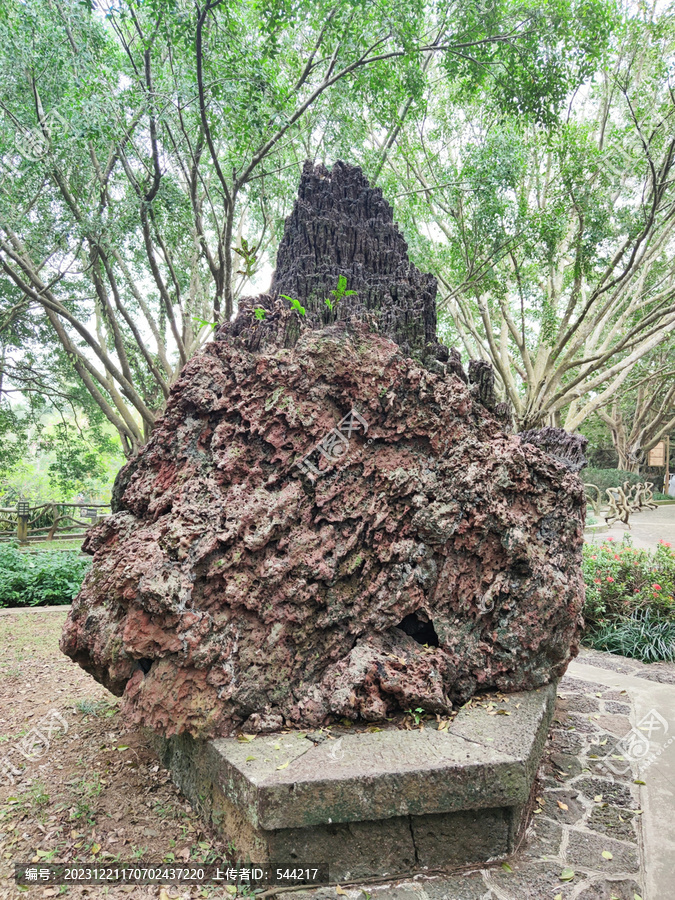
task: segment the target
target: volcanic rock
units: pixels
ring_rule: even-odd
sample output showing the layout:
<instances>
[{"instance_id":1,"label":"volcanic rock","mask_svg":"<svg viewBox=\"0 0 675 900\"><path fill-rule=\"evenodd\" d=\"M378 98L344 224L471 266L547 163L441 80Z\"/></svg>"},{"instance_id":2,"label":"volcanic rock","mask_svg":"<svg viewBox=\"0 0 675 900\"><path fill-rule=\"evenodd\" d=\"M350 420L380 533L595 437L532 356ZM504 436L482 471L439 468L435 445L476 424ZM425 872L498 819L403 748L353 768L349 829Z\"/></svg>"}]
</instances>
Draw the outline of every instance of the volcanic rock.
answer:
<instances>
[{"instance_id":1,"label":"volcanic rock","mask_svg":"<svg viewBox=\"0 0 675 900\"><path fill-rule=\"evenodd\" d=\"M453 705L487 689L514 691L538 687L562 675L575 653L584 591L580 566L585 504L583 487L575 472L580 446L551 433L526 439L505 433L489 365L474 363L467 380L457 354L435 342L434 282L414 269L380 192L369 189L359 170L336 164L332 173L306 166L298 205L287 225L272 293L243 303L236 319L184 367L149 441L116 478L112 516L89 531L83 548L95 557L63 630L61 649L123 700L127 719L167 735L185 732L204 738L294 726L315 729L339 717L377 721L410 708L445 714ZM325 322L322 292L342 275L357 294L344 296ZM306 248L320 248L314 277ZM281 293L303 302L303 317Z\"/></svg>"},{"instance_id":2,"label":"volcanic rock","mask_svg":"<svg viewBox=\"0 0 675 900\"><path fill-rule=\"evenodd\" d=\"M339 321L348 321L365 316L370 326L398 343L404 353L422 360L449 362L449 350L436 339L437 315L435 301L438 286L434 276L421 273L408 258L407 245L393 218L393 211L378 188L371 188L360 168L337 161L331 171L308 161L304 165L297 201L286 223L269 294L240 300L237 320L222 327L220 336L246 333L250 349L262 349L269 344L291 347L299 337L301 318L297 315L284 317L281 329L278 322L280 310L291 310L291 300L299 301L305 311L301 321L306 327L321 328ZM334 295L342 278L346 293L336 303ZM265 320L255 319L254 309L264 310Z\"/></svg>"},{"instance_id":3,"label":"volcanic rock","mask_svg":"<svg viewBox=\"0 0 675 900\"><path fill-rule=\"evenodd\" d=\"M574 653L583 595L580 561L585 503L580 479L542 450L505 433L457 375L429 373L384 337L338 324L322 331L305 330L294 348L258 355L227 341L213 342L185 366L152 437L135 460L116 514L90 531L83 548L94 555L93 565L70 612L61 648L123 700L128 718L169 735L186 730L201 738L263 727L266 720L314 728L333 716L375 721L409 707L446 714L454 703L491 687L510 692L539 686L562 674Z\"/></svg>"}]
</instances>

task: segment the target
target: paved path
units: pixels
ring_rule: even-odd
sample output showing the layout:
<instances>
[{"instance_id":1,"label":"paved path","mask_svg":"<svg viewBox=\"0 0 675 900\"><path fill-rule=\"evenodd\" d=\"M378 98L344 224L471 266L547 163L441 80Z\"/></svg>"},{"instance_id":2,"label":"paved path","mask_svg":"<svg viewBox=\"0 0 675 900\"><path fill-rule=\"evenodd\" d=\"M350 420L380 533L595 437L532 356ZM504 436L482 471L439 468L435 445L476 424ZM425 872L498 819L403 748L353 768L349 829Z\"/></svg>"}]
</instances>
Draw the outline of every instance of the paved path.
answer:
<instances>
[{"instance_id":1,"label":"paved path","mask_svg":"<svg viewBox=\"0 0 675 900\"><path fill-rule=\"evenodd\" d=\"M345 896L353 900L577 900L668 900L675 897L675 740L669 743L675 734L675 666L663 663L650 666L605 653L584 650L560 682L556 712L540 772L536 811L520 849L504 868L500 864L453 875L414 878L404 881L343 886L281 894L277 900L338 900ZM574 871L574 878L563 881L560 876L567 866Z\"/></svg>"},{"instance_id":2,"label":"paved path","mask_svg":"<svg viewBox=\"0 0 675 900\"><path fill-rule=\"evenodd\" d=\"M641 787L642 833L645 862L644 871L644 900L659 900L675 896L674 876L675 868L675 686L671 684L656 684L636 674L624 674L584 663L586 656L570 665L568 672L571 676L586 679L590 678L607 686L626 691L632 702L633 711L631 716L633 728L651 739L652 749L637 761L638 779L646 783ZM633 669L633 661L624 660L621 665L626 668L631 667L635 673L642 670ZM639 756L642 748L639 743L635 748L635 756ZM595 655L589 655L589 663Z\"/></svg>"},{"instance_id":3,"label":"paved path","mask_svg":"<svg viewBox=\"0 0 675 900\"><path fill-rule=\"evenodd\" d=\"M629 520L630 528L622 523L615 523L608 531L585 536L587 540L601 542L609 537L620 541L626 533L631 536L634 547L654 550L659 540L670 542L675 546L675 503L658 507L656 510L646 510L631 516Z\"/></svg>"}]
</instances>

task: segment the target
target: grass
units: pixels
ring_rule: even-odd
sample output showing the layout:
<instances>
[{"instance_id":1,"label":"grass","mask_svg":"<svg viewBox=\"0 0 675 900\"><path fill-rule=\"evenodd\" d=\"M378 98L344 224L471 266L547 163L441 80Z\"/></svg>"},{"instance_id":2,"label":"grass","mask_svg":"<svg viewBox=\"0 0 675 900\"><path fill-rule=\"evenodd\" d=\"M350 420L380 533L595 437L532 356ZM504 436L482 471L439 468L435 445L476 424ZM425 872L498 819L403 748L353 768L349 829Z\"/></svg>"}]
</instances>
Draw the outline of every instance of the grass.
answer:
<instances>
[{"instance_id":1,"label":"grass","mask_svg":"<svg viewBox=\"0 0 675 900\"><path fill-rule=\"evenodd\" d=\"M590 630L584 642L594 649L605 651L640 660L646 663L661 661L675 661L675 622L669 620L649 609L635 611L628 619L606 623Z\"/></svg>"}]
</instances>

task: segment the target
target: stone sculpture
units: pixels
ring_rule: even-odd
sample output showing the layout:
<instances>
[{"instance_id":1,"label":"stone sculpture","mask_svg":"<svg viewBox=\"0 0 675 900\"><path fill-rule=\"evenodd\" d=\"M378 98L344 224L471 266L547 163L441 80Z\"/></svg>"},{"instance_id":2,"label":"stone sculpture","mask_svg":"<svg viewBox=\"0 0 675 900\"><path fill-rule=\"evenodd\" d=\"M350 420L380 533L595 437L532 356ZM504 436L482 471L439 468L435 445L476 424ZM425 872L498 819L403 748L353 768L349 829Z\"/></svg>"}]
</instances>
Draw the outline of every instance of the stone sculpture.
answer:
<instances>
[{"instance_id":1,"label":"stone sculpture","mask_svg":"<svg viewBox=\"0 0 675 900\"><path fill-rule=\"evenodd\" d=\"M338 717L374 721L414 707L441 714L486 688L515 691L539 687L562 675L575 652L584 590L580 564L586 498L578 476L581 447L562 433L521 437L504 432L490 376L481 363L465 375L458 357L436 342L433 280L412 267L388 206L357 169L336 163L333 172L306 166L296 207L288 221L270 294L243 302L238 317L185 366L148 444L119 474L114 493L114 515L90 531L84 545L95 560L66 621L61 648L114 693L123 695L127 717L166 735L186 733L202 738L296 726L315 727ZM342 274L354 291L332 311L322 302ZM304 317L282 294L306 308Z\"/></svg>"}]
</instances>

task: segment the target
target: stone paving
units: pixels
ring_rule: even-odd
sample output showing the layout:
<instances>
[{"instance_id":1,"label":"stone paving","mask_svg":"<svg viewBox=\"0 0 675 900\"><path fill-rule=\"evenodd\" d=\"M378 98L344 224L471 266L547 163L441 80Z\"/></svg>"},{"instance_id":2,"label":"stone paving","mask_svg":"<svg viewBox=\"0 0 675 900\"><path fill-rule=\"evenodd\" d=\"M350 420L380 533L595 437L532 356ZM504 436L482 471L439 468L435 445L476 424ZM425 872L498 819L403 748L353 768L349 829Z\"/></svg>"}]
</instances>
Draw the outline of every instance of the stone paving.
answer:
<instances>
[{"instance_id":1,"label":"stone paving","mask_svg":"<svg viewBox=\"0 0 675 900\"><path fill-rule=\"evenodd\" d=\"M675 547L675 504L665 504L654 510L644 510L631 516L629 520L630 527L620 522L616 522L606 531L594 533L590 530L586 532L585 537L587 541L601 542L611 538L620 542L626 534L631 537L633 545L637 548L654 550L660 540L671 542Z\"/></svg>"},{"instance_id":2,"label":"stone paving","mask_svg":"<svg viewBox=\"0 0 675 900\"><path fill-rule=\"evenodd\" d=\"M607 684L609 673L615 672L668 685L675 684L675 665L650 666L606 654L584 651L580 660L584 672L598 671L598 681L566 675L560 682L555 715L540 772L534 815L517 853L506 863L456 874L424 876L389 884L348 885L279 893L284 900L301 897L305 900L330 900L344 896L357 900L388 898L395 900L637 900L666 900L667 893L646 893L645 856L642 829L644 790L641 781L639 763L631 760L630 753L641 754L633 742L641 719L637 718L628 692Z\"/></svg>"}]
</instances>

